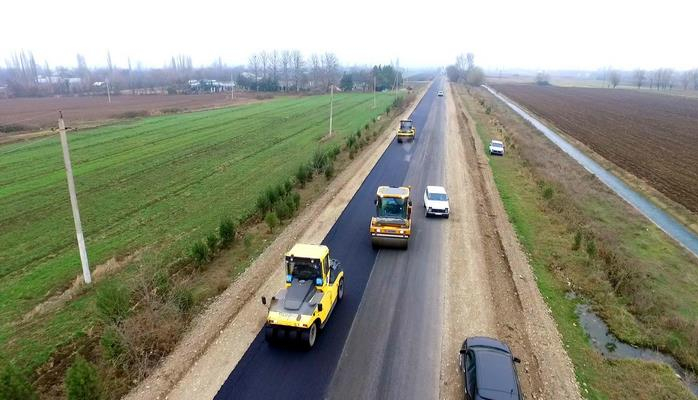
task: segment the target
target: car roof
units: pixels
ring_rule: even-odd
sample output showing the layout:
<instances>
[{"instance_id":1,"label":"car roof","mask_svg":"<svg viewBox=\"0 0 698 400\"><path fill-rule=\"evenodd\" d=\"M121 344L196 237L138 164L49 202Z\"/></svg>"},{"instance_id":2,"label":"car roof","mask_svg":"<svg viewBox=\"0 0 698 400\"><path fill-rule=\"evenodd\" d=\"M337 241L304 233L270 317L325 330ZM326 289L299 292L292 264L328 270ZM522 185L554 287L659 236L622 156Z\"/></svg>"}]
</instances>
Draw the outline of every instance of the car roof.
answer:
<instances>
[{"instance_id":1,"label":"car roof","mask_svg":"<svg viewBox=\"0 0 698 400\"><path fill-rule=\"evenodd\" d=\"M427 186L426 189L431 193L441 193L446 194L446 191L444 187L440 186Z\"/></svg>"},{"instance_id":2,"label":"car roof","mask_svg":"<svg viewBox=\"0 0 698 400\"><path fill-rule=\"evenodd\" d=\"M501 350L511 354L510 348L504 343L496 339L488 337L482 336L474 336L466 339L463 345L463 348L468 347L477 347L475 346L489 347Z\"/></svg>"},{"instance_id":3,"label":"car roof","mask_svg":"<svg viewBox=\"0 0 698 400\"><path fill-rule=\"evenodd\" d=\"M475 355L476 367L476 385L479 396L485 399L519 399L519 390L515 371L510 354L498 349L494 349L490 347L477 347L473 349Z\"/></svg>"},{"instance_id":4,"label":"car roof","mask_svg":"<svg viewBox=\"0 0 698 400\"><path fill-rule=\"evenodd\" d=\"M491 143L496 144L502 144L503 146L503 142L499 140L491 140Z\"/></svg>"}]
</instances>

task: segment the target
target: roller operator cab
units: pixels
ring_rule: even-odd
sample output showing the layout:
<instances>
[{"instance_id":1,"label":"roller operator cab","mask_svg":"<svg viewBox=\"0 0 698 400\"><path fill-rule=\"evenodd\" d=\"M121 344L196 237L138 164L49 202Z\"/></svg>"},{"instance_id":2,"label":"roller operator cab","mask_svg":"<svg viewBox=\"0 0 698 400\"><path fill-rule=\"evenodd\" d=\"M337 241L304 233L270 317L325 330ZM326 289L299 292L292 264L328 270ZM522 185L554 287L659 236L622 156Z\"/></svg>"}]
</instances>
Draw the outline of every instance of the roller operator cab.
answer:
<instances>
[{"instance_id":1,"label":"roller operator cab","mask_svg":"<svg viewBox=\"0 0 698 400\"><path fill-rule=\"evenodd\" d=\"M304 347L308 349L314 346L319 329L324 328L335 306L342 299L344 288L343 284L344 274L339 261L330 258L329 247L322 245L296 244L285 256L285 286L268 303L266 298L262 296L262 303L268 306L268 314L265 328L265 338L270 344L289 343L299 343Z\"/></svg>"},{"instance_id":2,"label":"roller operator cab","mask_svg":"<svg viewBox=\"0 0 698 400\"><path fill-rule=\"evenodd\" d=\"M375 216L371 218L370 229L372 244L374 248L381 247L392 247L407 248L411 232L412 202L410 196L410 187L402 187L380 186L377 190L376 199L374 200L375 208Z\"/></svg>"},{"instance_id":3,"label":"roller operator cab","mask_svg":"<svg viewBox=\"0 0 698 400\"><path fill-rule=\"evenodd\" d=\"M413 141L415 137L416 133L416 129L414 125L412 120L401 120L400 125L397 132L397 139L398 143L402 143L404 141Z\"/></svg>"}]
</instances>

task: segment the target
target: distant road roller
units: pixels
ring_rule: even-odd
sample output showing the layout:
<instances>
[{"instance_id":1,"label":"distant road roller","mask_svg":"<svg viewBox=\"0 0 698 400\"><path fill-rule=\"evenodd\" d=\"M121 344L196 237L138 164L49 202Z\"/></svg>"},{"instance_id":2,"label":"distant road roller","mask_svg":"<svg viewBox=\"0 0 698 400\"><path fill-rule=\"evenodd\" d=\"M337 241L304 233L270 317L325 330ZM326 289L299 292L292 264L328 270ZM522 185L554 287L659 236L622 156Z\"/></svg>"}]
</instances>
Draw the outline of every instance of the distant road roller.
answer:
<instances>
[{"instance_id":1,"label":"distant road roller","mask_svg":"<svg viewBox=\"0 0 698 400\"><path fill-rule=\"evenodd\" d=\"M410 187L379 186L377 190L375 202L375 216L371 218L370 227L370 233L373 248L382 247L397 247L407 249L411 231L411 225L412 203L410 196Z\"/></svg>"},{"instance_id":2,"label":"distant road roller","mask_svg":"<svg viewBox=\"0 0 698 400\"><path fill-rule=\"evenodd\" d=\"M397 133L396 138L398 143L402 143L404 141L413 141L415 137L416 133L416 129L413 123L413 121L408 119L409 120L401 120Z\"/></svg>"},{"instance_id":3,"label":"distant road roller","mask_svg":"<svg viewBox=\"0 0 698 400\"><path fill-rule=\"evenodd\" d=\"M291 343L297 343L308 349L312 348L315 344L319 330L324 328L336 305L343 298L344 284L344 274L340 262L330 258L329 247L322 245L296 244L285 256L286 283L284 288L279 291L268 303L266 298L262 296L262 303L268 306L268 312L267 321L264 328L266 341L272 344Z\"/></svg>"}]
</instances>

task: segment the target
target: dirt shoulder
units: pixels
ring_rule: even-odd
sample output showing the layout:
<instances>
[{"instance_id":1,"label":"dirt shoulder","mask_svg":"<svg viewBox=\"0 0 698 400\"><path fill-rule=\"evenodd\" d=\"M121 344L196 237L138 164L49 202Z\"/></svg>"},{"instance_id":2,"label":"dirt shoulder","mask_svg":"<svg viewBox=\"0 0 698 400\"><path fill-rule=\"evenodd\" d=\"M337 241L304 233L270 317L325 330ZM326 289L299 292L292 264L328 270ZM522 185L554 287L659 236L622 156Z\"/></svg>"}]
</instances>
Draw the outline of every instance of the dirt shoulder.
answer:
<instances>
[{"instance_id":1,"label":"dirt shoulder","mask_svg":"<svg viewBox=\"0 0 698 400\"><path fill-rule=\"evenodd\" d=\"M492 335L506 341L523 361L518 370L522 388L528 398L574 399L580 396L572 365L564 350L560 336L538 289L532 270L509 222L473 122L453 90L449 86L448 131L450 145L447 154L449 169L447 180L455 206L448 234L448 279L445 285L444 311L446 324L443 339L440 398L455 398L463 394L462 377L458 371L458 348L466 337L476 335Z\"/></svg>"},{"instance_id":2,"label":"dirt shoulder","mask_svg":"<svg viewBox=\"0 0 698 400\"><path fill-rule=\"evenodd\" d=\"M263 295L271 296L283 285L283 272L280 261L285 253L295 242L320 243L329 231L370 171L393 139L393 128L399 119L411 114L428 87L425 87L403 114L395 118L379 139L359 154L347 168L331 181L323 195L303 210L299 216L280 234L240 277L199 316L178 346L161 364L154 373L145 380L128 395L126 399L175 399L212 398L254 339L263 325L266 317L266 309L258 300Z\"/></svg>"}]
</instances>

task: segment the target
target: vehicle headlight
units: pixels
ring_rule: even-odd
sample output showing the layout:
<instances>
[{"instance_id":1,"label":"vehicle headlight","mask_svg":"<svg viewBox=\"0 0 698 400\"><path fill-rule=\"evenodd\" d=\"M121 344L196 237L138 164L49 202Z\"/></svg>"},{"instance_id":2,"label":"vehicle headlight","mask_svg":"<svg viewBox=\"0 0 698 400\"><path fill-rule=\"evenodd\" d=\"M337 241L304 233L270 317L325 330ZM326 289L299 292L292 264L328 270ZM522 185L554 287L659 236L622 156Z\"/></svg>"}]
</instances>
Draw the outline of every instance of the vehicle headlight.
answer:
<instances>
[{"instance_id":1,"label":"vehicle headlight","mask_svg":"<svg viewBox=\"0 0 698 400\"><path fill-rule=\"evenodd\" d=\"M400 230L399 232L400 234L404 234L404 230Z\"/></svg>"},{"instance_id":2,"label":"vehicle headlight","mask_svg":"<svg viewBox=\"0 0 698 400\"><path fill-rule=\"evenodd\" d=\"M431 211L432 209L432 207L428 207L428 210Z\"/></svg>"},{"instance_id":3,"label":"vehicle headlight","mask_svg":"<svg viewBox=\"0 0 698 400\"><path fill-rule=\"evenodd\" d=\"M449 208L447 206L445 209L446 214L447 213L449 212Z\"/></svg>"}]
</instances>

